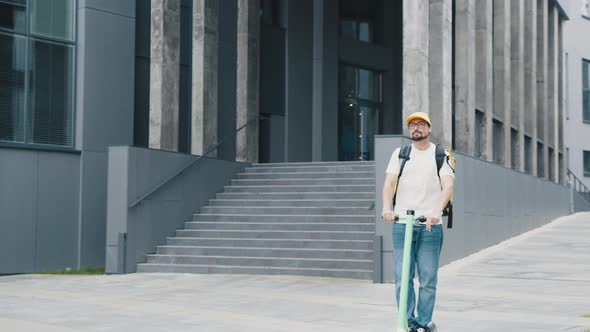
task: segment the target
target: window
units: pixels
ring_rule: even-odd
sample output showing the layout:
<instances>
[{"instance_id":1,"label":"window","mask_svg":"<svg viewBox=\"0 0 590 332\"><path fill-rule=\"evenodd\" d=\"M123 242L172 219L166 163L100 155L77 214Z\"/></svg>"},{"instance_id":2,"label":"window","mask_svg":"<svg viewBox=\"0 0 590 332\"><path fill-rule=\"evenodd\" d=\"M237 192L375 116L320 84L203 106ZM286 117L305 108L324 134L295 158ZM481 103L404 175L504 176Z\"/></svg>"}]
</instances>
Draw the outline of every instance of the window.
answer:
<instances>
[{"instance_id":1,"label":"window","mask_svg":"<svg viewBox=\"0 0 590 332\"><path fill-rule=\"evenodd\" d=\"M545 176L544 171L545 173L544 161L543 148L543 144L539 142L537 144L537 176L541 178Z\"/></svg>"},{"instance_id":2,"label":"window","mask_svg":"<svg viewBox=\"0 0 590 332\"><path fill-rule=\"evenodd\" d=\"M511 168L516 170L518 166L521 161L519 160L520 156L519 156L518 152L521 149L518 135L518 131L513 128L511 130Z\"/></svg>"},{"instance_id":3,"label":"window","mask_svg":"<svg viewBox=\"0 0 590 332\"><path fill-rule=\"evenodd\" d=\"M525 136L524 143L524 151L525 157L524 164L525 172L529 174L532 174L532 155L533 151L532 148L532 141L531 137L527 136Z\"/></svg>"},{"instance_id":4,"label":"window","mask_svg":"<svg viewBox=\"0 0 590 332\"><path fill-rule=\"evenodd\" d=\"M583 85L582 89L583 97L583 121L590 123L590 61L586 60L582 60L582 81Z\"/></svg>"},{"instance_id":5,"label":"window","mask_svg":"<svg viewBox=\"0 0 590 332\"><path fill-rule=\"evenodd\" d=\"M340 35L345 38L366 42L372 42L372 31L370 22L366 20L357 20L353 19L343 18L340 23Z\"/></svg>"},{"instance_id":6,"label":"window","mask_svg":"<svg viewBox=\"0 0 590 332\"><path fill-rule=\"evenodd\" d=\"M497 120L493 120L493 130L492 134L493 138L493 161L497 163L502 164L504 160L503 156L504 152L504 130L503 123Z\"/></svg>"},{"instance_id":7,"label":"window","mask_svg":"<svg viewBox=\"0 0 590 332\"><path fill-rule=\"evenodd\" d=\"M475 114L475 142L474 146L475 150L473 155L478 158L481 158L484 150L482 137L482 133L485 133L486 128L485 127L485 114L482 112L476 109Z\"/></svg>"},{"instance_id":8,"label":"window","mask_svg":"<svg viewBox=\"0 0 590 332\"><path fill-rule=\"evenodd\" d=\"M74 83L74 0L0 0L0 142L6 143L51 145L73 147Z\"/></svg>"},{"instance_id":9,"label":"window","mask_svg":"<svg viewBox=\"0 0 590 332\"><path fill-rule=\"evenodd\" d=\"M590 177L590 151L584 151L583 154L583 158L584 176L586 177Z\"/></svg>"}]
</instances>

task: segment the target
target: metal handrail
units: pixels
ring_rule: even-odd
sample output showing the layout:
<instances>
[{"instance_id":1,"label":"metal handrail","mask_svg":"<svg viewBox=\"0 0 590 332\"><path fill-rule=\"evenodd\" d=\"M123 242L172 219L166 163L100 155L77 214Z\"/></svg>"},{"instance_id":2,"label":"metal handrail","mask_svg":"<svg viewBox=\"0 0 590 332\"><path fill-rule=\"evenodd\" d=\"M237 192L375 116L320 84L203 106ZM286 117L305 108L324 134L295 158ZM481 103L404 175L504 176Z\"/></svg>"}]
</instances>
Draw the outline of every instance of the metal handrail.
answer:
<instances>
[{"instance_id":1,"label":"metal handrail","mask_svg":"<svg viewBox=\"0 0 590 332\"><path fill-rule=\"evenodd\" d=\"M226 137L197 158L174 174L161 182L139 198L129 205L129 208L136 206L163 186L178 176L182 173L187 169L191 167L199 161L210 153L214 151L226 141L228 137ZM262 116L258 116L258 117L250 120L245 124L237 129L234 134L236 134L244 128L254 121L265 120L269 117Z\"/></svg>"},{"instance_id":2,"label":"metal handrail","mask_svg":"<svg viewBox=\"0 0 590 332\"><path fill-rule=\"evenodd\" d=\"M568 179L569 179L574 191L575 191L581 195L586 201L590 202L590 189L577 177L575 175L572 171L568 169L567 172Z\"/></svg>"}]
</instances>

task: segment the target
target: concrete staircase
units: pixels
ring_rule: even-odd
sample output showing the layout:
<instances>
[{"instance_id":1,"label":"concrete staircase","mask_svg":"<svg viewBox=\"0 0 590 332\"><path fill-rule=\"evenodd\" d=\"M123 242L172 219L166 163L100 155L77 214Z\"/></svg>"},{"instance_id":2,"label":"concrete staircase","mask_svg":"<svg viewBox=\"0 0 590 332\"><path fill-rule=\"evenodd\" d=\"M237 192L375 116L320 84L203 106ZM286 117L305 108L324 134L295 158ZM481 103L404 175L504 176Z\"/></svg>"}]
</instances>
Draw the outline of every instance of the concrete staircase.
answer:
<instances>
[{"instance_id":1,"label":"concrete staircase","mask_svg":"<svg viewBox=\"0 0 590 332\"><path fill-rule=\"evenodd\" d=\"M147 262L138 265L138 272L224 273L296 275L363 279L372 279L373 262L375 166L373 162L319 162L306 163L255 164L240 174L198 214L194 214L193 220L185 223L185 228L177 231L176 236L167 238L166 245L158 246L156 253L147 256Z\"/></svg>"}]
</instances>

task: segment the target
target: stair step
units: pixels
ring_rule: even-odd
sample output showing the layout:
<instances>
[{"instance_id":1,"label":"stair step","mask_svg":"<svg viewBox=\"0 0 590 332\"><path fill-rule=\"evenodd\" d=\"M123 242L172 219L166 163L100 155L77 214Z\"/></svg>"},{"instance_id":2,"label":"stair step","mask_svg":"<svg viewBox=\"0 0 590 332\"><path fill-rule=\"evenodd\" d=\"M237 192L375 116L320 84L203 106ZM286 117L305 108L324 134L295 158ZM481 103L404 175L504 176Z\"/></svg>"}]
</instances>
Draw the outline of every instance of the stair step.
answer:
<instances>
[{"instance_id":1,"label":"stair step","mask_svg":"<svg viewBox=\"0 0 590 332\"><path fill-rule=\"evenodd\" d=\"M222 247L200 246L181 246L165 245L157 247L157 254L180 255L197 255L230 256L267 257L313 258L332 259L372 259L373 255L372 250L329 249L284 248L250 247Z\"/></svg>"},{"instance_id":2,"label":"stair step","mask_svg":"<svg viewBox=\"0 0 590 332\"><path fill-rule=\"evenodd\" d=\"M188 237L203 238L228 238L239 239L243 238L256 239L300 239L309 240L313 239L326 240L372 240L375 232L347 231L307 231L295 230L291 231L287 230L224 230L214 229L204 230L185 229L176 231L176 237Z\"/></svg>"},{"instance_id":3,"label":"stair step","mask_svg":"<svg viewBox=\"0 0 590 332\"><path fill-rule=\"evenodd\" d=\"M275 199L212 199L209 202L210 206L247 206L251 207L255 206L266 207L340 207L364 207L369 208L374 204L374 200L370 199L359 199L355 200L349 199L319 199L315 200L293 199L285 199L283 200Z\"/></svg>"},{"instance_id":4,"label":"stair step","mask_svg":"<svg viewBox=\"0 0 590 332\"><path fill-rule=\"evenodd\" d=\"M291 166L269 167L248 167L244 169L244 173L272 173L279 172L277 173L292 172L328 172L332 173L341 172L375 172L375 165L345 165L339 166L333 165L335 166Z\"/></svg>"},{"instance_id":5,"label":"stair step","mask_svg":"<svg viewBox=\"0 0 590 332\"><path fill-rule=\"evenodd\" d=\"M320 162L290 162L268 163L253 163L252 166L255 167L279 167L300 166L331 166L338 165L336 166L345 165L373 165L376 163L373 161L322 161Z\"/></svg>"},{"instance_id":6,"label":"stair step","mask_svg":"<svg viewBox=\"0 0 590 332\"><path fill-rule=\"evenodd\" d=\"M220 246L225 247L229 246L252 247L285 248L306 248L329 249L351 249L368 250L372 249L373 244L373 240L331 240L309 239L268 239L246 238L234 239L236 238L206 238L184 237L167 237L167 245L212 246Z\"/></svg>"},{"instance_id":7,"label":"stair step","mask_svg":"<svg viewBox=\"0 0 590 332\"><path fill-rule=\"evenodd\" d=\"M226 193L234 192L257 193L277 193L300 192L370 192L374 191L374 185L265 185L255 186L256 185L243 186L233 185L224 187Z\"/></svg>"},{"instance_id":8,"label":"stair step","mask_svg":"<svg viewBox=\"0 0 590 332\"><path fill-rule=\"evenodd\" d=\"M375 178L323 178L321 179L236 179L231 181L231 184L235 186L298 186L305 185L328 186L341 185L345 186L352 185L362 185L375 186Z\"/></svg>"},{"instance_id":9,"label":"stair step","mask_svg":"<svg viewBox=\"0 0 590 332\"><path fill-rule=\"evenodd\" d=\"M282 268L264 267L224 266L200 265L159 264L151 264L146 263L138 265L138 272L143 273L156 272L192 273L245 274L249 274L286 275L291 275L340 278L363 279L367 280L372 278L372 271L364 270L325 269L307 268Z\"/></svg>"},{"instance_id":10,"label":"stair step","mask_svg":"<svg viewBox=\"0 0 590 332\"><path fill-rule=\"evenodd\" d=\"M183 255L164 255L156 254L154 255L147 255L147 263L158 264L202 265L225 266L251 266L262 267L285 268L308 268L331 269L353 269L372 270L373 261L369 260L330 259L304 258L266 257L250 257L244 256L240 257L222 256L205 256Z\"/></svg>"},{"instance_id":11,"label":"stair step","mask_svg":"<svg viewBox=\"0 0 590 332\"><path fill-rule=\"evenodd\" d=\"M285 193L233 193L219 193L215 196L219 199L313 199L374 199L374 191L369 191L367 192L325 192Z\"/></svg>"},{"instance_id":12,"label":"stair step","mask_svg":"<svg viewBox=\"0 0 590 332\"><path fill-rule=\"evenodd\" d=\"M185 222L185 229L199 229L234 230L253 230L251 231L266 230L303 231L329 231L333 230L342 231L353 231L374 232L375 228L375 225L370 223L337 223L339 222L327 223L312 222L302 223L278 222L218 222L193 221L189 222Z\"/></svg>"},{"instance_id":13,"label":"stair step","mask_svg":"<svg viewBox=\"0 0 590 332\"><path fill-rule=\"evenodd\" d=\"M281 207L239 206L207 206L200 209L202 214L242 214L246 215L251 214L259 214L263 215L267 214L278 215L331 215L335 214L344 215L366 215L373 214L373 210L369 209L369 206L361 207Z\"/></svg>"},{"instance_id":14,"label":"stair step","mask_svg":"<svg viewBox=\"0 0 590 332\"><path fill-rule=\"evenodd\" d=\"M363 223L361 222L371 223L375 222L373 214L361 215L295 215L249 214L195 214L193 217L193 221L232 221L236 222L240 221L251 222L279 222L283 221L288 222L348 222Z\"/></svg>"},{"instance_id":15,"label":"stair step","mask_svg":"<svg viewBox=\"0 0 590 332\"><path fill-rule=\"evenodd\" d=\"M237 179L316 179L339 178L372 178L373 181L376 174L372 171L368 172L289 172L257 173L241 173L237 175Z\"/></svg>"}]
</instances>

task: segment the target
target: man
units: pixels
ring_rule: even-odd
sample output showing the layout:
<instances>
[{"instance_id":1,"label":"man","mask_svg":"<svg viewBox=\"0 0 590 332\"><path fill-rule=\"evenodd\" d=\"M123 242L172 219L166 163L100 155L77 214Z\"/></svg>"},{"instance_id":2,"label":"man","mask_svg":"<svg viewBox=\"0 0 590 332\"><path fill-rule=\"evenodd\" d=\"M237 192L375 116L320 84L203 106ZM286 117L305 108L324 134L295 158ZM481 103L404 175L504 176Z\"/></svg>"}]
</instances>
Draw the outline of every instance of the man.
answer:
<instances>
[{"instance_id":1,"label":"man","mask_svg":"<svg viewBox=\"0 0 590 332\"><path fill-rule=\"evenodd\" d=\"M407 210L415 210L415 217L422 216L427 217L426 226L414 226L408 297L408 325L411 331L421 331L432 332L436 330L432 317L435 301L439 260L443 239L443 233L441 220L443 211L452 196L454 184L454 171L450 161L450 153L447 152L442 167L438 170L435 155L436 147L429 139L432 127L429 116L421 111L409 116L406 121L412 142L410 157L405 163L402 174L400 177L400 147L393 152L387 169L383 190L383 206L382 217L385 221L394 222L392 231L396 293L398 308L399 301L405 230L405 224L395 223L395 215L405 215ZM417 269L420 284L417 305L417 316L414 312L416 305L416 297L413 285L413 279ZM397 182L397 188L395 205L392 211L392 202Z\"/></svg>"}]
</instances>

